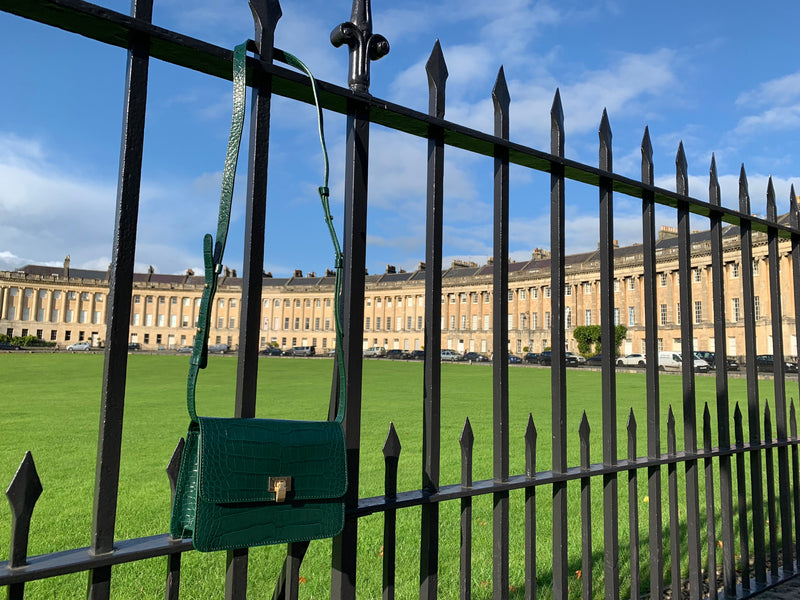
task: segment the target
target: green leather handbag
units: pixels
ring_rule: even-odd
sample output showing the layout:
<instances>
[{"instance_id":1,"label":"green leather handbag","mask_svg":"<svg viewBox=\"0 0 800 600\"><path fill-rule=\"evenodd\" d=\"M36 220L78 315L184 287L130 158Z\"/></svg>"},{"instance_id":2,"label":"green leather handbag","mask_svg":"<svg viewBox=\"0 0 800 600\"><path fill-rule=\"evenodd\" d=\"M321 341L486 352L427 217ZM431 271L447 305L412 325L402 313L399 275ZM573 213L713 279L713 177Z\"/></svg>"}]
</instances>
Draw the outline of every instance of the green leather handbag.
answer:
<instances>
[{"instance_id":1,"label":"green leather handbag","mask_svg":"<svg viewBox=\"0 0 800 600\"><path fill-rule=\"evenodd\" d=\"M328 165L322 128L322 113L317 100L317 109L325 167L324 184L319 191L336 256L335 303L339 389L337 416L334 421L299 421L270 419L199 417L195 408L195 389L199 369L206 367L210 318L227 235L234 179L244 117L246 44L241 44L234 51L234 112L224 171L216 245L208 233L204 238L205 286L200 308L198 330L190 363L187 391L187 405L190 421L177 482L169 533L175 538L190 538L198 551L213 551L332 537L340 533L344 523L344 495L347 489L346 449L342 423L346 409L339 301L341 286L342 255L332 223L328 199ZM286 62L308 73L316 100L316 85L309 71L297 58L285 53Z\"/></svg>"}]
</instances>

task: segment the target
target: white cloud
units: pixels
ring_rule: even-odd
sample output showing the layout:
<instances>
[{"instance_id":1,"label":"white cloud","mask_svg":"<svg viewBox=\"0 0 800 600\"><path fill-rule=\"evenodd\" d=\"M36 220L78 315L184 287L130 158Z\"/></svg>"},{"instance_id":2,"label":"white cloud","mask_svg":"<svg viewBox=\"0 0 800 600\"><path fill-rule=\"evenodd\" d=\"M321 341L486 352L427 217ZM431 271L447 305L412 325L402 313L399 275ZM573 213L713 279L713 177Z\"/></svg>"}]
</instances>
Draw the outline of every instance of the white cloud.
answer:
<instances>
[{"instance_id":1,"label":"white cloud","mask_svg":"<svg viewBox=\"0 0 800 600\"><path fill-rule=\"evenodd\" d=\"M767 105L771 104L782 105L792 104L800 98L800 71L762 83L754 89L742 93L736 100L736 104L741 106L760 105Z\"/></svg>"}]
</instances>

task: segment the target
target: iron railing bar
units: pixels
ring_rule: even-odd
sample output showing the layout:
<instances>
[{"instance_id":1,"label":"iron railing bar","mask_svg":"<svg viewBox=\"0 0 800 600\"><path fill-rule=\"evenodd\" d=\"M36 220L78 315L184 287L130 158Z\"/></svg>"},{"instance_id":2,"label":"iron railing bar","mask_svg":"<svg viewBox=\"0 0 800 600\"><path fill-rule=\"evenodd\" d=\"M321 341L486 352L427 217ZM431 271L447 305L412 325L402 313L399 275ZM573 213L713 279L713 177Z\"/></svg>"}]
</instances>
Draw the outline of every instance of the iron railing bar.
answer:
<instances>
[{"instance_id":1,"label":"iron railing bar","mask_svg":"<svg viewBox=\"0 0 800 600\"><path fill-rule=\"evenodd\" d=\"M509 438L508 305L509 202L509 187L510 177L507 147L498 146L494 152L493 205L493 349L493 479L497 482L507 481L509 473ZM509 544L510 528L508 491L499 489L494 493L493 506L493 600L500 600L508 597L509 577ZM494 109L494 128L495 136L502 139L508 139L510 128L509 108L510 100L503 67L500 68L492 94Z\"/></svg>"},{"instance_id":2,"label":"iron railing bar","mask_svg":"<svg viewBox=\"0 0 800 600\"><path fill-rule=\"evenodd\" d=\"M428 143L426 214L425 335L423 422L422 488L435 492L440 484L441 440L441 316L443 229L444 179L444 151L443 130L432 127ZM439 520L438 503L423 508L420 544L420 598L433 599L437 596L439 542ZM426 66L429 88L429 114L442 118L445 112L445 87L448 74L440 44L437 39Z\"/></svg>"},{"instance_id":3,"label":"iron railing bar","mask_svg":"<svg viewBox=\"0 0 800 600\"><path fill-rule=\"evenodd\" d=\"M153 536L114 541L114 552L97 556L90 555L88 547L28 557L28 564L18 568L11 568L8 561L0 562L0 586L89 570L93 568L130 562L194 550L190 539L172 540L167 533ZM506 483L499 484L491 479L474 482L471 487L454 484L441 487L438 493L430 494L417 490L398 493L394 499L381 496L360 499L358 505L347 510L347 517L358 518L383 511L412 507L433 502L439 503L461 498L468 498L493 493L497 487L510 491L552 485L557 482L574 481L588 475L592 477L602 476L608 469L599 463L588 466L588 471L578 467L572 467L565 473L555 473L551 471L541 471L530 476L526 474L511 476ZM800 442L794 440L780 441L774 440L754 446L746 442L725 450L715 448L710 451L700 450L694 457L699 460L724 456L739 456L782 447L800 447ZM631 460L622 459L612 468L615 473L686 462L686 452L678 451L674 455L664 454L656 461L642 457Z\"/></svg>"},{"instance_id":4,"label":"iron railing bar","mask_svg":"<svg viewBox=\"0 0 800 600\"><path fill-rule=\"evenodd\" d=\"M741 275L743 295L745 346L746 357L753 357L757 356L754 298L752 224L746 221L740 228ZM754 446L759 444L761 437L758 379L755 360L747 360L745 366L746 376L749 443ZM757 589L766 584L765 539L765 522L762 510L752 510L753 553L754 557L754 575ZM764 507L762 457L760 452L752 452L750 456L750 464L752 507ZM749 189L744 164L740 168L739 187L739 211L750 212L750 202ZM747 557L743 557L743 562L749 565Z\"/></svg>"},{"instance_id":5,"label":"iron railing bar","mask_svg":"<svg viewBox=\"0 0 800 600\"><path fill-rule=\"evenodd\" d=\"M710 225L712 288L715 344L717 431L719 446L725 448L730 447L730 416L727 369L727 345L724 273L723 257L724 253L722 223L719 214L715 213L711 218ZM720 491L724 590L727 596L735 596L736 588L732 470L730 456L722 456L720 460ZM721 191L717 174L715 158L712 154L709 187L709 202L714 205L721 205Z\"/></svg>"},{"instance_id":6,"label":"iron railing bar","mask_svg":"<svg viewBox=\"0 0 800 600\"><path fill-rule=\"evenodd\" d=\"M346 374L347 409L343 425L345 432L347 451L348 490L345 499L345 507L357 507L359 483L362 369L362 347L364 311L367 218L369 133L370 127L369 115L359 103L353 103L347 119L346 140L343 261L344 265L343 286L343 345ZM331 598L347 600L356 598L356 571L358 522L348 515L345 520L344 530L333 542Z\"/></svg>"},{"instance_id":7,"label":"iron railing bar","mask_svg":"<svg viewBox=\"0 0 800 600\"><path fill-rule=\"evenodd\" d=\"M693 326L696 310L693 305L692 287L690 210L686 202L680 202L678 208L678 238L681 314L682 383L683 403L684 445L687 452L692 453L698 450L693 345ZM690 458L685 464L686 508L686 529L688 546L689 592L691 600L698 600L702 594L702 577L700 532L699 483L698 464L696 460ZM688 171L684 148L681 141L676 159L676 190L683 195L688 195Z\"/></svg>"},{"instance_id":8,"label":"iron railing bar","mask_svg":"<svg viewBox=\"0 0 800 600\"><path fill-rule=\"evenodd\" d=\"M90 553L100 555L113 551L117 510L127 370L128 337L133 286L133 275L136 244L145 127L149 64L149 40L138 35L130 37L127 59L123 123L111 264L109 274L108 321L107 325L96 463ZM111 592L111 566L103 566L92 570L89 575L87 597L93 600L108 599ZM152 18L153 0L134 0L130 10L140 21L148 21Z\"/></svg>"},{"instance_id":9,"label":"iron railing bar","mask_svg":"<svg viewBox=\"0 0 800 600\"><path fill-rule=\"evenodd\" d=\"M787 439L788 426L786 404L786 392L784 356L782 295L780 271L781 253L779 248L777 232L771 227L768 233L768 251L771 316L773 343L773 372L776 436L779 440ZM794 560L793 555L792 506L791 508L789 457L786 447L777 450L779 502L781 534L781 548L784 573L792 573ZM778 218L774 187L771 176L768 181L767 198L767 219L772 223L776 223Z\"/></svg>"},{"instance_id":10,"label":"iron railing bar","mask_svg":"<svg viewBox=\"0 0 800 600\"><path fill-rule=\"evenodd\" d=\"M360 95L340 86L317 80L321 103L324 108L345 115L349 104L360 104L369 110L372 123L420 137L427 137L431 126L440 127L445 133L445 144L489 157L493 156L497 145L509 148L509 163L551 173L556 165L563 166L564 178L596 186L604 176L613 180L613 191L640 198L645 190L654 192L655 203L676 208L681 201L688 201L690 212L707 218L715 211L721 213L724 222L738 226L743 221L751 222L753 231L767 232L770 226L776 227L779 237L789 239L792 233L800 234L799 230L784 224L772 225L765 219L724 207L715 207L704 201L661 188L646 185L622 175L605 173L594 167L505 140L371 96ZM185 35L141 22L119 13L78 0L0 0L0 10L80 34L95 40L120 47L126 47L131 32L139 32L151 38L151 57L213 76L231 80L232 51ZM273 94L311 104L313 100L307 77L279 66L260 63L249 57L248 62L249 84L253 84L253 71L257 66L261 72L273 76ZM107 35L103 28L97 29L105 18L119 30L115 35ZM284 52L276 47L275 58L280 59Z\"/></svg>"},{"instance_id":11,"label":"iron railing bar","mask_svg":"<svg viewBox=\"0 0 800 600\"><path fill-rule=\"evenodd\" d=\"M179 553L194 550L191 540L172 540L168 533L159 535L115 541L113 552L102 555L92 555L89 547L87 547L28 557L26 566L10 568L7 561L0 563L0 587L20 582L26 582L80 572Z\"/></svg>"},{"instance_id":12,"label":"iron railing bar","mask_svg":"<svg viewBox=\"0 0 800 600\"><path fill-rule=\"evenodd\" d=\"M559 165L551 173L550 221L551 269L550 277L551 301L551 385L552 469L561 474L568 472L567 455L567 413L566 372L564 362L564 293L565 271L564 259L565 251L565 186L563 165ZM566 479L554 482L552 493L553 595L554 600L564 600L569 596L568 578L569 574L568 555L568 511ZM565 148L564 114L559 91L557 89L551 110L551 153L563 157Z\"/></svg>"},{"instance_id":13,"label":"iron railing bar","mask_svg":"<svg viewBox=\"0 0 800 600\"><path fill-rule=\"evenodd\" d=\"M601 389L602 415L602 453L604 466L612 466L618 461L617 424L616 371L613 364L615 360L615 322L607 313L601 321L601 338L604 342L602 357ZM603 513L604 573L605 597L609 599L619 598L619 527L618 480L615 473L607 473L603 479ZM602 178L599 185L599 238L601 305L614 309L614 292L613 187L609 179ZM613 172L612 134L607 112L604 108L599 133L599 168L607 173Z\"/></svg>"},{"instance_id":14,"label":"iron railing bar","mask_svg":"<svg viewBox=\"0 0 800 600\"><path fill-rule=\"evenodd\" d=\"M658 357L658 323L656 313L657 296L655 283L656 273L656 252L655 207L654 192L645 190L642 197L644 313L646 331L650 333L646 337L646 356ZM649 515L648 530L650 556L650 588L652 597L662 598L664 590L664 580L663 533L661 467L648 468ZM661 422L659 376L657 360L648 360L646 365L647 421L647 456L652 459L661 455ZM642 157L641 168L641 182L652 187L654 179L653 151L648 128L646 126L641 146Z\"/></svg>"}]
</instances>

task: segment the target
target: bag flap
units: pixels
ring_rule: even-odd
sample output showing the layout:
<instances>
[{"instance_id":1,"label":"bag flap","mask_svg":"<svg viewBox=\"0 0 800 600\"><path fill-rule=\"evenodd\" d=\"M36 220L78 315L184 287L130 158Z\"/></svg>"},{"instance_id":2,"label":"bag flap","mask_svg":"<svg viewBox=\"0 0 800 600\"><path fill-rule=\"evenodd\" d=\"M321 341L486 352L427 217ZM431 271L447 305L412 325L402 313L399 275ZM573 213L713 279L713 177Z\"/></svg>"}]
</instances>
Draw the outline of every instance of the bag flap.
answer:
<instances>
[{"instance_id":1,"label":"bag flap","mask_svg":"<svg viewBox=\"0 0 800 600\"><path fill-rule=\"evenodd\" d=\"M269 490L270 478L290 477L289 489L286 493L286 501L338 498L344 495L347 487L346 456L343 431L339 423L327 421L299 421L200 417L199 495L204 501L220 503L273 501L277 498L275 492Z\"/></svg>"}]
</instances>

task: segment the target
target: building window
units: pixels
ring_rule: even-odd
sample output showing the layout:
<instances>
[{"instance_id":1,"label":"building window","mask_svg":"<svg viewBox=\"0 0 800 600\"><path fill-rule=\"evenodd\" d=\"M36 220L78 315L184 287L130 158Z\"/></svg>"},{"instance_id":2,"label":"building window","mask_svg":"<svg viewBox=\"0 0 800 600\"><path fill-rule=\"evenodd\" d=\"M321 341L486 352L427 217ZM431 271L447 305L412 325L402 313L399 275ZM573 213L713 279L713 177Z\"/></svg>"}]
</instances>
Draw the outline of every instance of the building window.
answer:
<instances>
[{"instance_id":1,"label":"building window","mask_svg":"<svg viewBox=\"0 0 800 600\"><path fill-rule=\"evenodd\" d=\"M732 263L730 267L730 277L733 278L738 278L739 276L739 264L737 263Z\"/></svg>"},{"instance_id":2,"label":"building window","mask_svg":"<svg viewBox=\"0 0 800 600\"><path fill-rule=\"evenodd\" d=\"M472 325L471 329L473 330L477 330L478 328L478 315L472 315L471 324Z\"/></svg>"},{"instance_id":3,"label":"building window","mask_svg":"<svg viewBox=\"0 0 800 600\"><path fill-rule=\"evenodd\" d=\"M376 298L376 306L378 306L378 307L382 305L382 299L383 298L380 297ZM310 306L310 304L308 300L306 302L306 306Z\"/></svg>"},{"instance_id":4,"label":"building window","mask_svg":"<svg viewBox=\"0 0 800 600\"><path fill-rule=\"evenodd\" d=\"M628 307L628 325L630 326L634 326L635 324L635 307Z\"/></svg>"},{"instance_id":5,"label":"building window","mask_svg":"<svg viewBox=\"0 0 800 600\"><path fill-rule=\"evenodd\" d=\"M67 330L66 332L65 330L65 338L64 336L65 341L70 341L71 339L71 331Z\"/></svg>"},{"instance_id":6,"label":"building window","mask_svg":"<svg viewBox=\"0 0 800 600\"><path fill-rule=\"evenodd\" d=\"M412 321L413 317L409 316L407 316L406 321L406 329L410 331L412 328Z\"/></svg>"},{"instance_id":7,"label":"building window","mask_svg":"<svg viewBox=\"0 0 800 600\"><path fill-rule=\"evenodd\" d=\"M148 304L152 304L153 302L153 297L151 296L147 296L146 299L146 303Z\"/></svg>"},{"instance_id":8,"label":"building window","mask_svg":"<svg viewBox=\"0 0 800 600\"><path fill-rule=\"evenodd\" d=\"M88 316L87 311L83 310L79 312L79 323L86 323L87 321ZM23 319L26 320L28 319Z\"/></svg>"},{"instance_id":9,"label":"building window","mask_svg":"<svg viewBox=\"0 0 800 600\"><path fill-rule=\"evenodd\" d=\"M660 287L666 287L667 283L667 274L665 273L660 273L659 276L659 283Z\"/></svg>"},{"instance_id":10,"label":"building window","mask_svg":"<svg viewBox=\"0 0 800 600\"><path fill-rule=\"evenodd\" d=\"M702 301L694 301L694 315L695 323L702 323Z\"/></svg>"},{"instance_id":11,"label":"building window","mask_svg":"<svg viewBox=\"0 0 800 600\"><path fill-rule=\"evenodd\" d=\"M294 306L298 308L301 306L301 303L299 299L295 299L295 301ZM371 301L368 298L367 303L368 307L369 306Z\"/></svg>"},{"instance_id":12,"label":"building window","mask_svg":"<svg viewBox=\"0 0 800 600\"><path fill-rule=\"evenodd\" d=\"M81 300L84 301L88 301L89 299L89 293L87 292L82 292L81 295ZM26 296L30 296L30 290L26 290Z\"/></svg>"},{"instance_id":13,"label":"building window","mask_svg":"<svg viewBox=\"0 0 800 600\"><path fill-rule=\"evenodd\" d=\"M584 294L586 295L590 295L592 290L592 287L590 283L585 283L583 284L584 290Z\"/></svg>"},{"instance_id":14,"label":"building window","mask_svg":"<svg viewBox=\"0 0 800 600\"><path fill-rule=\"evenodd\" d=\"M189 319L188 315L184 315L183 317L182 315L182 327L188 327L189 325Z\"/></svg>"},{"instance_id":15,"label":"building window","mask_svg":"<svg viewBox=\"0 0 800 600\"><path fill-rule=\"evenodd\" d=\"M99 324L101 321L101 313L100 311L96 311L94 312L93 323L95 324Z\"/></svg>"},{"instance_id":16,"label":"building window","mask_svg":"<svg viewBox=\"0 0 800 600\"><path fill-rule=\"evenodd\" d=\"M219 317L218 320L217 328L221 328L220 329L224 327L224 319L223 317ZM159 317L160 320L163 316L163 315Z\"/></svg>"},{"instance_id":17,"label":"building window","mask_svg":"<svg viewBox=\"0 0 800 600\"><path fill-rule=\"evenodd\" d=\"M449 328L450 330L454 330L455 328L455 316L453 315L450 316L449 324Z\"/></svg>"},{"instance_id":18,"label":"building window","mask_svg":"<svg viewBox=\"0 0 800 600\"><path fill-rule=\"evenodd\" d=\"M667 323L667 305L665 304L661 304L660 307L660 325L665 326Z\"/></svg>"},{"instance_id":19,"label":"building window","mask_svg":"<svg viewBox=\"0 0 800 600\"><path fill-rule=\"evenodd\" d=\"M229 328L234 329L235 327L235 317L231 317L229 320Z\"/></svg>"},{"instance_id":20,"label":"building window","mask_svg":"<svg viewBox=\"0 0 800 600\"><path fill-rule=\"evenodd\" d=\"M537 329L538 327L538 312L533 312L531 318L532 329Z\"/></svg>"},{"instance_id":21,"label":"building window","mask_svg":"<svg viewBox=\"0 0 800 600\"><path fill-rule=\"evenodd\" d=\"M270 299L266 298L264 299L263 300L263 307L265 308L269 307L269 300Z\"/></svg>"},{"instance_id":22,"label":"building window","mask_svg":"<svg viewBox=\"0 0 800 600\"><path fill-rule=\"evenodd\" d=\"M565 294L565 296L571 296L572 294L572 285L570 284L565 284L565 290L564 288Z\"/></svg>"},{"instance_id":23,"label":"building window","mask_svg":"<svg viewBox=\"0 0 800 600\"><path fill-rule=\"evenodd\" d=\"M490 316L488 315L484 315L483 324L483 329L487 332L490 328Z\"/></svg>"},{"instance_id":24,"label":"building window","mask_svg":"<svg viewBox=\"0 0 800 600\"><path fill-rule=\"evenodd\" d=\"M588 326L592 325L592 321L591 316L592 312L590 309L586 309L588 310L585 310L585 325Z\"/></svg>"},{"instance_id":25,"label":"building window","mask_svg":"<svg viewBox=\"0 0 800 600\"><path fill-rule=\"evenodd\" d=\"M614 308L614 325L616 326L620 325L620 309L618 308Z\"/></svg>"},{"instance_id":26,"label":"building window","mask_svg":"<svg viewBox=\"0 0 800 600\"><path fill-rule=\"evenodd\" d=\"M759 274L759 261L754 259L752 267L752 272L754 276L758 276Z\"/></svg>"},{"instance_id":27,"label":"building window","mask_svg":"<svg viewBox=\"0 0 800 600\"><path fill-rule=\"evenodd\" d=\"M281 306L281 300L279 299L275 299L274 304L275 307L277 308ZM284 344L285 346L285 343Z\"/></svg>"},{"instance_id":28,"label":"building window","mask_svg":"<svg viewBox=\"0 0 800 600\"><path fill-rule=\"evenodd\" d=\"M380 330L381 328L381 317L376 317L375 322L375 328L376 330Z\"/></svg>"},{"instance_id":29,"label":"building window","mask_svg":"<svg viewBox=\"0 0 800 600\"><path fill-rule=\"evenodd\" d=\"M330 320L331 319L327 318L325 320L325 331L329 331L330 329Z\"/></svg>"},{"instance_id":30,"label":"building window","mask_svg":"<svg viewBox=\"0 0 800 600\"><path fill-rule=\"evenodd\" d=\"M628 279L628 289L632 291L635 290L635 279L636 278L632 277Z\"/></svg>"},{"instance_id":31,"label":"building window","mask_svg":"<svg viewBox=\"0 0 800 600\"><path fill-rule=\"evenodd\" d=\"M740 319L740 300L737 296L731 299L732 317L731 317L733 322L738 322Z\"/></svg>"},{"instance_id":32,"label":"building window","mask_svg":"<svg viewBox=\"0 0 800 600\"><path fill-rule=\"evenodd\" d=\"M371 319L370 317L366 317L365 322L365 328L366 330L370 330L371 328Z\"/></svg>"},{"instance_id":33,"label":"building window","mask_svg":"<svg viewBox=\"0 0 800 600\"><path fill-rule=\"evenodd\" d=\"M315 331L319 331L320 329L320 319L321 318L317 317L315 319L315 325L314 327Z\"/></svg>"},{"instance_id":34,"label":"building window","mask_svg":"<svg viewBox=\"0 0 800 600\"><path fill-rule=\"evenodd\" d=\"M551 314L548 310L545 313L545 327L546 329L550 329L551 325Z\"/></svg>"},{"instance_id":35,"label":"building window","mask_svg":"<svg viewBox=\"0 0 800 600\"><path fill-rule=\"evenodd\" d=\"M538 299L538 288L535 287L531 289L531 293L532 299Z\"/></svg>"},{"instance_id":36,"label":"building window","mask_svg":"<svg viewBox=\"0 0 800 600\"><path fill-rule=\"evenodd\" d=\"M300 319L299 317L295 317L294 325L294 329L297 330L301 329L300 328Z\"/></svg>"},{"instance_id":37,"label":"building window","mask_svg":"<svg viewBox=\"0 0 800 600\"><path fill-rule=\"evenodd\" d=\"M450 294L448 295L450 304L455 304L456 298L455 299L455 294Z\"/></svg>"},{"instance_id":38,"label":"building window","mask_svg":"<svg viewBox=\"0 0 800 600\"><path fill-rule=\"evenodd\" d=\"M676 303L676 324L679 325L681 324L681 307L680 303Z\"/></svg>"},{"instance_id":39,"label":"building window","mask_svg":"<svg viewBox=\"0 0 800 600\"><path fill-rule=\"evenodd\" d=\"M57 339L57 330L51 330L50 333L50 341L56 341Z\"/></svg>"},{"instance_id":40,"label":"building window","mask_svg":"<svg viewBox=\"0 0 800 600\"><path fill-rule=\"evenodd\" d=\"M423 326L423 318L422 316L418 316L417 319L417 330L422 330Z\"/></svg>"},{"instance_id":41,"label":"building window","mask_svg":"<svg viewBox=\"0 0 800 600\"><path fill-rule=\"evenodd\" d=\"M512 302L513 300L513 292L512 290L508 290L507 297L508 295L508 302Z\"/></svg>"},{"instance_id":42,"label":"building window","mask_svg":"<svg viewBox=\"0 0 800 600\"><path fill-rule=\"evenodd\" d=\"M526 290L524 289L520 289L518 292L519 299L522 300L526 300Z\"/></svg>"},{"instance_id":43,"label":"building window","mask_svg":"<svg viewBox=\"0 0 800 600\"><path fill-rule=\"evenodd\" d=\"M284 318L284 330L289 330L290 328L290 319L288 318Z\"/></svg>"},{"instance_id":44,"label":"building window","mask_svg":"<svg viewBox=\"0 0 800 600\"><path fill-rule=\"evenodd\" d=\"M471 293L472 302L473 304L477 304L478 302L478 294L476 293Z\"/></svg>"},{"instance_id":45,"label":"building window","mask_svg":"<svg viewBox=\"0 0 800 600\"><path fill-rule=\"evenodd\" d=\"M759 296L755 296L754 299L754 317L757 321L760 317L760 300Z\"/></svg>"},{"instance_id":46,"label":"building window","mask_svg":"<svg viewBox=\"0 0 800 600\"><path fill-rule=\"evenodd\" d=\"M620 281L617 279L615 279L613 283L613 291L615 292L619 292L620 290Z\"/></svg>"},{"instance_id":47,"label":"building window","mask_svg":"<svg viewBox=\"0 0 800 600\"><path fill-rule=\"evenodd\" d=\"M514 320L514 316L512 315L508 315L507 318L507 326L508 330L512 330L514 327L513 328Z\"/></svg>"},{"instance_id":48,"label":"building window","mask_svg":"<svg viewBox=\"0 0 800 600\"><path fill-rule=\"evenodd\" d=\"M310 328L310 319L311 318L307 317L304 320L304 330L309 330Z\"/></svg>"},{"instance_id":49,"label":"building window","mask_svg":"<svg viewBox=\"0 0 800 600\"><path fill-rule=\"evenodd\" d=\"M545 286L544 291L544 297L546 298L550 298L551 296L551 290L550 286Z\"/></svg>"},{"instance_id":50,"label":"building window","mask_svg":"<svg viewBox=\"0 0 800 600\"><path fill-rule=\"evenodd\" d=\"M140 315L139 313L135 313L134 315L133 313L133 325L136 326L140 325ZM67 322L71 321L70 320L71 314L72 311L67 311Z\"/></svg>"},{"instance_id":51,"label":"building window","mask_svg":"<svg viewBox=\"0 0 800 600\"><path fill-rule=\"evenodd\" d=\"M467 303L467 295L465 292L461 292L459 295L460 299L460 303L464 304Z\"/></svg>"},{"instance_id":52,"label":"building window","mask_svg":"<svg viewBox=\"0 0 800 600\"><path fill-rule=\"evenodd\" d=\"M76 297L76 293L73 291L69 291L67 294L68 301L69 300L74 300ZM12 296L15 295L15 290L12 290Z\"/></svg>"},{"instance_id":53,"label":"building window","mask_svg":"<svg viewBox=\"0 0 800 600\"><path fill-rule=\"evenodd\" d=\"M466 315L462 315L460 320L461 330L465 330L467 326L467 319Z\"/></svg>"}]
</instances>

